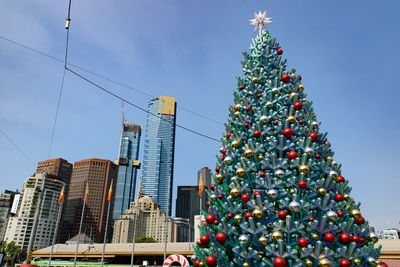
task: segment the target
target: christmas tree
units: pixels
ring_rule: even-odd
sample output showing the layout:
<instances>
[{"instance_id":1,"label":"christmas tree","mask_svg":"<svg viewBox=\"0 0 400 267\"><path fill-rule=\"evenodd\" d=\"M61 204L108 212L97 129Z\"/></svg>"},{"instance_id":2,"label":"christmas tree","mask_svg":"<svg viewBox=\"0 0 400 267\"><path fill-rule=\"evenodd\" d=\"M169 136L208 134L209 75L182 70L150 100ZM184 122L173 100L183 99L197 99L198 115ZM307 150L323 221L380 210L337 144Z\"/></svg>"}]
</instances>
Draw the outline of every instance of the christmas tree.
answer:
<instances>
[{"instance_id":1,"label":"christmas tree","mask_svg":"<svg viewBox=\"0 0 400 267\"><path fill-rule=\"evenodd\" d=\"M359 208L360 204L351 197L348 181L341 175L341 165L333 160L333 152L327 139L327 134L319 131L319 123L316 118L311 102L307 101L300 75L295 74L295 70L288 70L286 61L282 57L283 51L279 44L267 31L265 25L271 22L265 13L259 12L251 22L260 30L242 61L244 75L238 78L237 90L234 91L234 104L229 110L229 118L223 138L214 178L215 182L208 191L209 197L208 209L204 213L206 217L200 229L202 234L195 246L195 253L192 258L193 266L294 266L380 266L384 264L379 262L380 249L373 248L379 237L369 230L368 222L363 218Z\"/></svg>"}]
</instances>

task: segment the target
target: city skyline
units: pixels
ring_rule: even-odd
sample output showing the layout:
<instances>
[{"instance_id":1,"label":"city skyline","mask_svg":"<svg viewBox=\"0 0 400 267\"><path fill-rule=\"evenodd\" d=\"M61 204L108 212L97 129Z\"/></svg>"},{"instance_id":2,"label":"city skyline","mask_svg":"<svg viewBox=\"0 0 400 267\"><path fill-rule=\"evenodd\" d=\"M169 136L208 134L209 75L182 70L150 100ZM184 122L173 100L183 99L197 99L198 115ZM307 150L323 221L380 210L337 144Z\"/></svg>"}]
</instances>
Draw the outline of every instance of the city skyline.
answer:
<instances>
[{"instance_id":1,"label":"city skyline","mask_svg":"<svg viewBox=\"0 0 400 267\"><path fill-rule=\"evenodd\" d=\"M398 226L400 207L389 205L400 201L396 189L400 186L395 167L399 145L397 141L398 124L392 122L397 118L399 93L396 87L396 67L400 57L396 45L399 38L396 33L398 2L389 1L384 5L369 1L322 3L318 1L311 1L287 4L257 1L251 3L233 2L228 5L224 2L183 3L154 1L137 3L120 2L117 6L100 0L94 6L92 2L77 2L72 6L69 62L103 75L145 93L143 94L87 73L88 77L108 89L128 99L141 107L145 107L151 96L175 95L180 106L205 116L210 120L178 108L179 115L177 123L218 139L221 137L236 83L234 76L241 73L241 52L246 51L254 29L248 26L253 11L268 9L274 23L268 25L271 35L278 38L284 51L283 57L302 75L308 97L314 104L322 130L327 131L335 153L335 161L343 165L343 174L353 189L352 195L362 203L361 210L370 223L380 229ZM118 154L121 120L120 102L67 72L51 153L49 147L63 68L63 64L1 39L0 44L0 56L2 60L0 115L1 128L33 162L28 161L3 135L0 139L2 170L0 190L20 188L24 180L33 173L38 161L49 158L61 157L73 162L83 158L97 157L115 160ZM62 59L65 52L65 6L45 0L38 3L23 3L1 2L0 11L4 22L0 27L1 35ZM196 184L196 178L193 172L204 166L214 169L220 144L189 133L178 128L176 134L175 185ZM127 119L144 126L146 114L126 104L125 114ZM107 17L111 20L98 31L98 23ZM147 17L152 17L148 24L143 24Z\"/></svg>"}]
</instances>

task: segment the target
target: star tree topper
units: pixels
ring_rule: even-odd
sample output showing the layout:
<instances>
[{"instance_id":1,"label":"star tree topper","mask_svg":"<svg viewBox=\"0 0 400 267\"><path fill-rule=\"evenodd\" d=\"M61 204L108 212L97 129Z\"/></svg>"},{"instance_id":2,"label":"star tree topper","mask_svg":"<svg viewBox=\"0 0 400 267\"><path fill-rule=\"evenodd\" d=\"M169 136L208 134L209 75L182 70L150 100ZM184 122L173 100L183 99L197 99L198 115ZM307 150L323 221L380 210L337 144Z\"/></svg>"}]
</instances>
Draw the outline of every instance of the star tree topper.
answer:
<instances>
[{"instance_id":1,"label":"star tree topper","mask_svg":"<svg viewBox=\"0 0 400 267\"><path fill-rule=\"evenodd\" d=\"M267 24L272 23L271 19L270 17L266 17L268 9L266 9L262 14L260 10L258 14L254 11L253 12L255 18L250 20L251 23L249 24L255 26L255 28L254 32L258 31L256 30L258 29L262 30L263 29L267 30L266 25Z\"/></svg>"}]
</instances>

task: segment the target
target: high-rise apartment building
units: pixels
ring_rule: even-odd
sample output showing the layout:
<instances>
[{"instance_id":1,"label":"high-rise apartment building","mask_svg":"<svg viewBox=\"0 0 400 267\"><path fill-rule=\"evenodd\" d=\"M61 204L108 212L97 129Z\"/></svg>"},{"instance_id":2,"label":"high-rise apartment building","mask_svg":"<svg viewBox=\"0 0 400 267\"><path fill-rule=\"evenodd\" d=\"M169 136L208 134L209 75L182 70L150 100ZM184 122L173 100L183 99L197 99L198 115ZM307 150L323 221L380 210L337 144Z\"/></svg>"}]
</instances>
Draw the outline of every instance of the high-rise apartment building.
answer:
<instances>
[{"instance_id":1,"label":"high-rise apartment building","mask_svg":"<svg viewBox=\"0 0 400 267\"><path fill-rule=\"evenodd\" d=\"M136 235L136 239L142 237L152 237L158 242L165 242L166 220L166 212L160 209L160 205L148 196L145 196L132 202L129 209L118 219L114 221L114 230L112 243L131 243L134 237L135 215L137 212ZM188 240L184 240L189 237L189 224L188 219L168 217L168 223L167 242L188 242Z\"/></svg>"},{"instance_id":2,"label":"high-rise apartment building","mask_svg":"<svg viewBox=\"0 0 400 267\"><path fill-rule=\"evenodd\" d=\"M6 229L7 229L8 220L11 212L11 208L14 200L14 197L17 193L19 198L19 193L6 190L6 192L4 193L0 193L0 242L3 241ZM15 203L16 207L14 209L18 208L18 203L19 202Z\"/></svg>"},{"instance_id":3,"label":"high-rise apartment building","mask_svg":"<svg viewBox=\"0 0 400 267\"><path fill-rule=\"evenodd\" d=\"M176 114L176 105L174 97L161 96L151 100L148 107L149 113L147 116L143 166L142 194L150 196L160 204L162 210L167 211L169 216L171 215L172 203L173 177L174 156L175 138Z\"/></svg>"},{"instance_id":4,"label":"high-rise apartment building","mask_svg":"<svg viewBox=\"0 0 400 267\"><path fill-rule=\"evenodd\" d=\"M200 183L200 178L201 176L204 188L205 189L209 189L211 185L211 170L205 166L198 171L198 175L197 180L198 180L198 184L200 187L199 181ZM203 190L202 195L202 210L206 210L206 203L208 200L208 195L205 190ZM200 213L196 213L197 215Z\"/></svg>"},{"instance_id":5,"label":"high-rise apartment building","mask_svg":"<svg viewBox=\"0 0 400 267\"><path fill-rule=\"evenodd\" d=\"M7 227L4 240L8 242L14 241L16 245L24 249L28 247L29 241L33 226L36 210L39 209L39 218L33 248L38 249L52 245L53 236L56 229L57 218L60 206L58 202L61 190L64 185L64 181L57 177L49 174L36 173L24 182L21 195L15 215L10 216ZM41 207L38 207L38 201L40 197L43 184L44 182L44 190L42 193L42 200Z\"/></svg>"},{"instance_id":6,"label":"high-rise apartment building","mask_svg":"<svg viewBox=\"0 0 400 267\"><path fill-rule=\"evenodd\" d=\"M141 127L132 123L122 124L121 136L118 163L119 164L118 175L115 191L115 197L113 213L113 219L118 219L123 212L128 209L131 202L134 201L137 176L137 170L140 166L138 159L139 155L139 151L141 131Z\"/></svg>"},{"instance_id":7,"label":"high-rise apartment building","mask_svg":"<svg viewBox=\"0 0 400 267\"><path fill-rule=\"evenodd\" d=\"M119 166L108 160L92 158L75 162L71 179L68 197L66 201L66 210L62 230L61 242L64 242L68 239L78 234L86 188L87 183L89 188L89 192L88 201L86 205L82 228L82 233L86 233L90 238L96 242L103 242L107 213L108 202L107 200L109 188L112 180L114 189ZM111 228L111 215L108 223ZM112 198L111 205L114 202Z\"/></svg>"}]
</instances>

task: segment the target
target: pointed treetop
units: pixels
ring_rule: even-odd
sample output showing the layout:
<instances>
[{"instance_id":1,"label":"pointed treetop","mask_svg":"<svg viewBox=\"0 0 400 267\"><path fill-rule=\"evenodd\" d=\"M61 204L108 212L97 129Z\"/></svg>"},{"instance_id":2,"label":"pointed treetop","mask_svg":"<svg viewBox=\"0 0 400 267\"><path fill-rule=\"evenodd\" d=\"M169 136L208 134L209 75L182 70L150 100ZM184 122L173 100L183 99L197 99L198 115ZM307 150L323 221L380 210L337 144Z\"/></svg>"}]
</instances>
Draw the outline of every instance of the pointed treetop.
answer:
<instances>
[{"instance_id":1,"label":"pointed treetop","mask_svg":"<svg viewBox=\"0 0 400 267\"><path fill-rule=\"evenodd\" d=\"M262 14L260 10L258 14L254 11L253 12L255 18L250 20L250 25L255 26L255 28L254 32L256 32L258 28L261 31L263 29L267 30L266 25L267 24L272 23L271 19L270 17L266 17L268 9L266 9Z\"/></svg>"}]
</instances>

